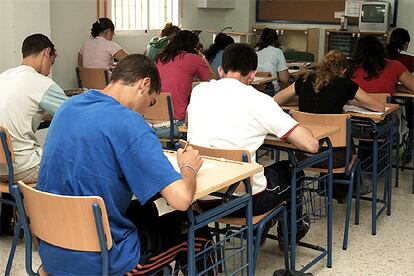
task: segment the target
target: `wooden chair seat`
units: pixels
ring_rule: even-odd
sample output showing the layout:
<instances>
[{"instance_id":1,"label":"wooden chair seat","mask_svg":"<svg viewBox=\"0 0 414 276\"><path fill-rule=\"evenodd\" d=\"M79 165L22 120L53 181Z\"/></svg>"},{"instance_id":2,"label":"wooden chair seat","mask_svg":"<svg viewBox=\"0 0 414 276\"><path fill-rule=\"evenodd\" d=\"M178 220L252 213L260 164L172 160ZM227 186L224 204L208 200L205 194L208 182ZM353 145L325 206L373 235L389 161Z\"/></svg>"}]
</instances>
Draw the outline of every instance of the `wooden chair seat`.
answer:
<instances>
[{"instance_id":1,"label":"wooden chair seat","mask_svg":"<svg viewBox=\"0 0 414 276\"><path fill-rule=\"evenodd\" d=\"M318 173L325 173L327 172L327 168L323 168L309 167L304 170ZM357 154L354 154L351 158L351 159L348 165L347 171L350 171L353 166L355 162L358 157ZM346 169L344 165L343 167L335 168L332 170L333 174L345 173Z\"/></svg>"}]
</instances>

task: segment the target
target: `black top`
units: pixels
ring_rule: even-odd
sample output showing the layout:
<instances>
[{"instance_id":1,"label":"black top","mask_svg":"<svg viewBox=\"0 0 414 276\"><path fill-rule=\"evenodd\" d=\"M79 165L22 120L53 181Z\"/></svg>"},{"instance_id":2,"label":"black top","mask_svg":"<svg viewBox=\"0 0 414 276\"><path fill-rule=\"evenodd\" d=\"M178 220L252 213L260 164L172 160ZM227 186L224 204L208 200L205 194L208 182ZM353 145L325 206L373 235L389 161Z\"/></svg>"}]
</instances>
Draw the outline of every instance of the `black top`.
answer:
<instances>
[{"instance_id":1,"label":"black top","mask_svg":"<svg viewBox=\"0 0 414 276\"><path fill-rule=\"evenodd\" d=\"M328 85L324 87L317 93L314 92L313 84L315 79L315 75L310 75L305 82L304 77L302 74L295 82L295 92L299 97L299 110L303 112L325 114L339 114L343 113L343 106L350 100L354 99L354 98L359 86L350 79L338 77L333 79Z\"/></svg>"}]
</instances>

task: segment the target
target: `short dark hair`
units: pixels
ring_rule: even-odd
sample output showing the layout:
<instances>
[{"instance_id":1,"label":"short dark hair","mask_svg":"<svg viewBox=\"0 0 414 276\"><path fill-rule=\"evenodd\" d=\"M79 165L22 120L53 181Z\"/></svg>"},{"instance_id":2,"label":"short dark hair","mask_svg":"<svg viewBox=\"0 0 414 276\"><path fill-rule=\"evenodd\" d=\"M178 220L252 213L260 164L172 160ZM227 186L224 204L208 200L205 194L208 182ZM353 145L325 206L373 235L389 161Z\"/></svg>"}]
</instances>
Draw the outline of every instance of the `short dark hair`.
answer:
<instances>
[{"instance_id":1,"label":"short dark hair","mask_svg":"<svg viewBox=\"0 0 414 276\"><path fill-rule=\"evenodd\" d=\"M248 73L257 69L258 59L257 55L253 48L250 45L242 43L236 43L230 45L226 47L223 53L222 60L222 67L224 72L226 73L230 71L239 72L243 76L247 76Z\"/></svg>"},{"instance_id":2,"label":"short dark hair","mask_svg":"<svg viewBox=\"0 0 414 276\"><path fill-rule=\"evenodd\" d=\"M111 82L115 82L119 81L125 85L131 85L144 78L148 76L151 80L150 90L150 94L155 91L158 94L161 90L161 81L158 70L152 60L145 56L140 54L131 54L121 60L112 71Z\"/></svg>"},{"instance_id":3,"label":"short dark hair","mask_svg":"<svg viewBox=\"0 0 414 276\"><path fill-rule=\"evenodd\" d=\"M176 56L185 54L186 53L190 53L197 54L197 46L199 42L198 36L192 32L188 30L180 30L177 34L171 41L164 50L157 56L156 61L161 61L162 65L174 60Z\"/></svg>"},{"instance_id":4,"label":"short dark hair","mask_svg":"<svg viewBox=\"0 0 414 276\"><path fill-rule=\"evenodd\" d=\"M111 19L107 18L100 18L95 22L93 23L91 31L91 35L92 37L96 37L99 36L100 33L108 29L109 29L114 32L115 28L114 24Z\"/></svg>"},{"instance_id":5,"label":"short dark hair","mask_svg":"<svg viewBox=\"0 0 414 276\"><path fill-rule=\"evenodd\" d=\"M399 59L401 49L402 50L404 50L405 44L410 42L410 37L409 32L405 29L401 28L397 28L392 31L392 32L390 36L389 43L386 47L386 53L388 58L395 59Z\"/></svg>"},{"instance_id":6,"label":"short dark hair","mask_svg":"<svg viewBox=\"0 0 414 276\"><path fill-rule=\"evenodd\" d=\"M258 48L257 50L259 51L270 46L278 47L280 46L279 44L277 32L273 29L268 28L264 28L260 36L259 41L256 46Z\"/></svg>"},{"instance_id":7,"label":"short dark hair","mask_svg":"<svg viewBox=\"0 0 414 276\"><path fill-rule=\"evenodd\" d=\"M51 56L55 55L55 50L54 45L47 36L46 36L42 34L33 34L25 38L22 45L22 50L23 58L27 58L26 57L34 54L36 55L46 48L51 48L50 55Z\"/></svg>"}]
</instances>

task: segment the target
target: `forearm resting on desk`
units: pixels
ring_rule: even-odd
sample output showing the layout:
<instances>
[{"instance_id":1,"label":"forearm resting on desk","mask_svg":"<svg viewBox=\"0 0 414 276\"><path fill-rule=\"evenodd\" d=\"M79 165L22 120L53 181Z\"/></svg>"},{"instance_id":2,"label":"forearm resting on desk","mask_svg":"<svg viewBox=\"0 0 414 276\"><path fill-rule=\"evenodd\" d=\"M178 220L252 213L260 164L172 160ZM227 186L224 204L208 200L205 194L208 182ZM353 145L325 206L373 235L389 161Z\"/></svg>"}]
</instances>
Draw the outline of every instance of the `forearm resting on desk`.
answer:
<instances>
[{"instance_id":1,"label":"forearm resting on desk","mask_svg":"<svg viewBox=\"0 0 414 276\"><path fill-rule=\"evenodd\" d=\"M319 144L318 140L314 138L311 132L307 129L301 126L297 126L287 137L286 140L290 143L294 145L299 149L310 153L314 153L318 152L319 148Z\"/></svg>"},{"instance_id":2,"label":"forearm resting on desk","mask_svg":"<svg viewBox=\"0 0 414 276\"><path fill-rule=\"evenodd\" d=\"M196 174L189 169L183 169L181 173L182 179L176 181L172 183L166 187L160 192L162 196L167 202L171 207L177 210L183 211L187 210L190 206L192 202L194 196L196 185Z\"/></svg>"}]
</instances>

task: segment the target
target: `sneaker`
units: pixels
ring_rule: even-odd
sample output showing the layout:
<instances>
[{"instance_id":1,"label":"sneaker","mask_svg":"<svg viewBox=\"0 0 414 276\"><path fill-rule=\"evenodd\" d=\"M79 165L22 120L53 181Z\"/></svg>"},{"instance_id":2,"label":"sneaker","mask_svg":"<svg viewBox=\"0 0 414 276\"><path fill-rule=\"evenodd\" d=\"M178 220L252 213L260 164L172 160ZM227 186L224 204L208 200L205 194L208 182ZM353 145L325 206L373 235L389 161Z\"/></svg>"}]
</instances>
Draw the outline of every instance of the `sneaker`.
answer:
<instances>
[{"instance_id":1,"label":"sneaker","mask_svg":"<svg viewBox=\"0 0 414 276\"><path fill-rule=\"evenodd\" d=\"M262 246L264 245L267 238L267 235L270 229L276 224L277 220L278 219L272 218L265 224L262 234L260 242L260 246Z\"/></svg>"},{"instance_id":2,"label":"sneaker","mask_svg":"<svg viewBox=\"0 0 414 276\"><path fill-rule=\"evenodd\" d=\"M298 230L296 234L296 246L300 241L300 240L304 238L308 232L310 228L310 218L308 214L305 214L303 220L301 221L302 225ZM284 245L283 236L281 229L281 228L278 227L278 232L279 244L279 248L283 253L284 249ZM288 239L290 239L289 236L288 234Z\"/></svg>"}]
</instances>

